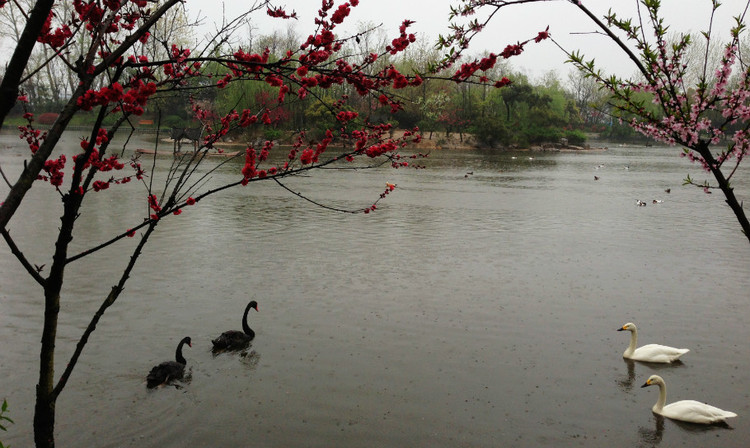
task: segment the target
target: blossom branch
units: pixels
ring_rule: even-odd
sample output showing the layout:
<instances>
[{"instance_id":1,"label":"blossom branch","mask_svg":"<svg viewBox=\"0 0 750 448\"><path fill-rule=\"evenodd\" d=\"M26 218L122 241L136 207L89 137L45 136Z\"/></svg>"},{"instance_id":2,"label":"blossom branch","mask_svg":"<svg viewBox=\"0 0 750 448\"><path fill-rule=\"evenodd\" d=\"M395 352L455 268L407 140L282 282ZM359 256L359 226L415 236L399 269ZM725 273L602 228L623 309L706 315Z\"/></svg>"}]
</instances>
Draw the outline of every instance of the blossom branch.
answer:
<instances>
[{"instance_id":1,"label":"blossom branch","mask_svg":"<svg viewBox=\"0 0 750 448\"><path fill-rule=\"evenodd\" d=\"M106 310L113 305L124 289L125 284L128 279L148 240L159 222L155 221L149 223L147 230L142 236L138 244L131 255L117 285L113 286L110 292L92 318L77 343L74 352L71 357L52 392L52 397L57 397L62 391L65 386L85 347L91 334L95 330L98 323Z\"/></svg>"}]
</instances>

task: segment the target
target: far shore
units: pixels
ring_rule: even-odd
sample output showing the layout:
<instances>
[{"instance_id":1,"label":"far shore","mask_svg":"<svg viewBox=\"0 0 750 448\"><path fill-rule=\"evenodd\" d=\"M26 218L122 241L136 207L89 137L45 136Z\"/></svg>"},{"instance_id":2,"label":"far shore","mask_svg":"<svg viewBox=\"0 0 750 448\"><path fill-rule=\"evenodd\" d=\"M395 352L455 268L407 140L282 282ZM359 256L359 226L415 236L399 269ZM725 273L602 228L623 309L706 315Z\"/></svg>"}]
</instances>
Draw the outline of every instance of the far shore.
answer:
<instances>
[{"instance_id":1,"label":"far shore","mask_svg":"<svg viewBox=\"0 0 750 448\"><path fill-rule=\"evenodd\" d=\"M409 148L416 149L424 152L436 150L475 150L480 149L502 151L523 151L546 152L567 152L590 151L604 151L609 148L606 146L594 146L587 144L582 146L576 145L570 145L558 142L531 145L527 147L516 146L504 147L504 146L492 148L486 146L478 145L472 134L463 134L453 133L447 136L442 132L438 133L436 132L432 133L432 138L429 138L429 133L426 132L419 143L413 143L409 144ZM215 147L239 147L247 145L247 142L239 140L234 141L230 140L216 142ZM397 130L392 133L391 138L399 138L403 136L405 130ZM172 144L172 139L166 137L163 142ZM287 144L281 143L280 146L290 146ZM260 140L255 142L255 145L259 145ZM183 145L190 144L184 140Z\"/></svg>"}]
</instances>

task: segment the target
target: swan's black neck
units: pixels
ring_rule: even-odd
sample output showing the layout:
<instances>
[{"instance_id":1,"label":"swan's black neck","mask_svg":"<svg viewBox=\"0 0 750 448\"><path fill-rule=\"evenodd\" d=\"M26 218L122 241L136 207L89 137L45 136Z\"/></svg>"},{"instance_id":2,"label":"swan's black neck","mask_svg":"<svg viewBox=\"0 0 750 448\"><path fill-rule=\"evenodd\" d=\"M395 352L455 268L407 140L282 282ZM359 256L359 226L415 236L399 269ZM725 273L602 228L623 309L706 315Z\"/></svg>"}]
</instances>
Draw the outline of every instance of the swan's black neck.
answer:
<instances>
[{"instance_id":1,"label":"swan's black neck","mask_svg":"<svg viewBox=\"0 0 750 448\"><path fill-rule=\"evenodd\" d=\"M257 307L257 306L254 301L248 304L244 312L242 324L242 326L244 333L252 337L254 337L255 333L254 332L249 326L247 320L250 308Z\"/></svg>"},{"instance_id":2,"label":"swan's black neck","mask_svg":"<svg viewBox=\"0 0 750 448\"><path fill-rule=\"evenodd\" d=\"M182 349L185 343L190 343L190 341L188 338L184 338L184 339L180 341L176 350L176 361L181 364L185 365L186 364L186 360L182 354Z\"/></svg>"}]
</instances>

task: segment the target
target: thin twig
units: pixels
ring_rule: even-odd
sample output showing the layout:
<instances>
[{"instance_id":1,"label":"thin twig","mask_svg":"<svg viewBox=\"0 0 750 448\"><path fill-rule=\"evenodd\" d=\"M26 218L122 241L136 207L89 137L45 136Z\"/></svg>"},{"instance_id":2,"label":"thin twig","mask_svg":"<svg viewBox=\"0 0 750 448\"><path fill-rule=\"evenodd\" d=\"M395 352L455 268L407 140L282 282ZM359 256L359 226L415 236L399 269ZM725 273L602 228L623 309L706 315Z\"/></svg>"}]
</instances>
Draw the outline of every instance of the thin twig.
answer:
<instances>
[{"instance_id":1,"label":"thin twig","mask_svg":"<svg viewBox=\"0 0 750 448\"><path fill-rule=\"evenodd\" d=\"M8 178L6 176L3 170L2 171L2 166L0 166L0 174L5 181L9 188L12 188L12 185Z\"/></svg>"},{"instance_id":2,"label":"thin twig","mask_svg":"<svg viewBox=\"0 0 750 448\"><path fill-rule=\"evenodd\" d=\"M358 213L363 211L365 209L351 210L341 209L323 204L312 199L306 196L299 192L294 191L283 183L277 178L272 179L280 186L289 192L296 196L321 208L338 212L349 213L353 214Z\"/></svg>"},{"instance_id":3,"label":"thin twig","mask_svg":"<svg viewBox=\"0 0 750 448\"><path fill-rule=\"evenodd\" d=\"M39 273L40 270L31 264L17 246L9 234L8 229L1 229L0 231L2 235L12 252L34 280L42 286L45 287L46 280Z\"/></svg>"}]
</instances>

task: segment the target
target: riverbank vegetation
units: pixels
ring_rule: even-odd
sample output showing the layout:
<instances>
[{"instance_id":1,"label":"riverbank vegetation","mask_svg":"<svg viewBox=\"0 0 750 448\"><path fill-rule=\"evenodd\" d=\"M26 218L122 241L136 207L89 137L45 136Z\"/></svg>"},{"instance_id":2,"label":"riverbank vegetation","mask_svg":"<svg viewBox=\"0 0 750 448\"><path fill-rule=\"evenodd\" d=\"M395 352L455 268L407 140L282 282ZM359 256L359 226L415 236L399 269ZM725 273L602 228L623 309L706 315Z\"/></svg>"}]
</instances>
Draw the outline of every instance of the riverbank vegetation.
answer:
<instances>
[{"instance_id":1,"label":"riverbank vegetation","mask_svg":"<svg viewBox=\"0 0 750 448\"><path fill-rule=\"evenodd\" d=\"M193 114L195 104L217 117L219 111L237 109L266 110L270 124L259 121L241 129L234 129L221 138L227 141L250 142L262 140L280 140L286 144L298 130L306 130L309 136L320 139L337 121L328 111L342 96L347 98L346 110L356 112L363 122L392 124L393 128L410 129L418 127L427 141L435 141L435 146L450 147L455 140L461 145L493 148L526 147L565 140L571 145L584 145L588 131L622 139L637 137L636 133L616 124L607 113L606 98L593 83L575 72L564 76L553 69L539 79L532 78L506 60L501 60L484 74L487 79L505 79L509 83L500 90L488 84L457 82L453 79L455 67L431 72L432 65L442 56L432 41L422 36L402 52L380 54L366 66L367 75L376 75L392 65L399 72L420 74L423 82L417 88L407 89L392 86L383 88L397 97L400 105L392 114L380 104L377 97L359 95L354 84L308 85L309 95L320 99L314 102L292 100L278 103L278 87L266 82L228 83L224 89L203 90L206 79L187 79L190 88L157 93L132 124L139 129L202 127ZM4 124L15 127L26 123L22 116L26 112L34 113L40 126L51 125L67 99L65 92L75 91L77 79L70 77L58 60L51 59L46 70L27 80L28 103L16 105ZM223 54L238 46L251 54L264 54L271 64L284 58L286 49L303 39L291 24L286 30L264 35L251 35L215 48L215 54ZM359 38L343 41L342 54L365 55L389 44L389 35L372 24L361 24ZM192 30L185 15L175 12L170 19L176 30L158 30L163 35L178 34L177 44L186 45L191 41ZM97 113L93 111L82 111L71 119L70 126L89 126L97 121ZM219 77L231 72L231 68L220 61L208 61L203 68ZM167 58L163 48L149 43L143 48L151 60ZM111 125L115 116L104 117L104 126ZM6 22L10 23L9 9L2 8Z\"/></svg>"}]
</instances>

